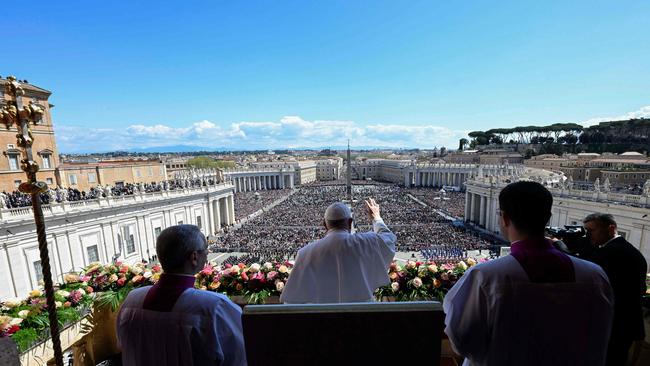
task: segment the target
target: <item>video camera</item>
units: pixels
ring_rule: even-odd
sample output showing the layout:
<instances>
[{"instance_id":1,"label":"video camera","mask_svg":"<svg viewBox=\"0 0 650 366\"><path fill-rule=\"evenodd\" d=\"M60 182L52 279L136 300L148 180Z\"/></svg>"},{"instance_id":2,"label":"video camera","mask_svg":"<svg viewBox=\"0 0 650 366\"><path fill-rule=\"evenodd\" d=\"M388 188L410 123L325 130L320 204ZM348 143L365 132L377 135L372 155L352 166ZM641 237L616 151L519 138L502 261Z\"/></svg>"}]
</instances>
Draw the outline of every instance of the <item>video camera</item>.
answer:
<instances>
[{"instance_id":1,"label":"video camera","mask_svg":"<svg viewBox=\"0 0 650 366\"><path fill-rule=\"evenodd\" d=\"M566 246L571 253L579 257L584 257L589 255L593 251L593 247L590 242L584 227L580 225L566 225L563 227L552 227L550 226L546 227L546 232L547 236L561 240Z\"/></svg>"}]
</instances>

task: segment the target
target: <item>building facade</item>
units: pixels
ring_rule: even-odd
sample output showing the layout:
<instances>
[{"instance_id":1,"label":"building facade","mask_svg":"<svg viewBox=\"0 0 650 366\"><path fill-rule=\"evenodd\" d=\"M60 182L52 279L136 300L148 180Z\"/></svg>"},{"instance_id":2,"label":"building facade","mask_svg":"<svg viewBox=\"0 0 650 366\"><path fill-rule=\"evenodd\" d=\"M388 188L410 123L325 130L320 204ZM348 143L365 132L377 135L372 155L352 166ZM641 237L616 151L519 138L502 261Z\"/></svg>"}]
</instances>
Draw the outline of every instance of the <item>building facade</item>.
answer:
<instances>
[{"instance_id":1,"label":"building facade","mask_svg":"<svg viewBox=\"0 0 650 366\"><path fill-rule=\"evenodd\" d=\"M552 215L549 225L559 227L566 225L582 225L582 220L589 214L599 212L612 214L617 221L619 233L644 254L646 260L650 260L650 197L641 195L635 195L607 192L601 192L569 189L570 187L548 188L553 195L554 201L552 209ZM497 212L498 206L498 196L501 190L506 184L504 180L497 180L486 178L474 178L466 183L465 220L491 232L499 234L499 225ZM510 180L515 181L521 177L511 177Z\"/></svg>"},{"instance_id":2,"label":"building facade","mask_svg":"<svg viewBox=\"0 0 650 366\"><path fill-rule=\"evenodd\" d=\"M316 160L316 179L319 181L326 181L337 180L341 178L341 170L343 166L343 159L339 157L335 158Z\"/></svg>"},{"instance_id":3,"label":"building facade","mask_svg":"<svg viewBox=\"0 0 650 366\"><path fill-rule=\"evenodd\" d=\"M207 235L220 231L223 226L233 224L235 220L233 192L235 188L230 184L223 183L217 185L114 197L72 202L64 202L43 206L46 223L51 265L55 282L60 281L65 273L76 271L93 262L106 263L116 259L131 263L148 260L155 254L155 241L159 233L167 227L179 224L196 224ZM2 226L0 237L0 298L23 296L37 286L42 277L38 243L31 207L11 209L0 208L0 222Z\"/></svg>"},{"instance_id":4,"label":"building facade","mask_svg":"<svg viewBox=\"0 0 650 366\"><path fill-rule=\"evenodd\" d=\"M104 161L93 163L75 163L67 162L60 165L56 171L59 184L63 187L75 188L81 191L86 191L99 185L121 186L129 184L160 182L168 179L166 165L160 161Z\"/></svg>"},{"instance_id":5,"label":"building facade","mask_svg":"<svg viewBox=\"0 0 650 366\"><path fill-rule=\"evenodd\" d=\"M52 188L56 188L56 178L55 169L59 163L58 152L54 135L54 129L50 110L54 107L48 102L51 92L24 82L21 84L25 92L24 100L26 104L33 102L39 104L45 111L42 121L31 128L34 139L34 143L32 147L35 159L40 168L38 178ZM8 126L0 125L0 191L11 192L17 189L18 185L27 180L26 175L21 169L22 152L16 144L16 136L18 132L16 126ZM0 108L6 104L9 98L5 91L6 79L0 79Z\"/></svg>"}]
</instances>

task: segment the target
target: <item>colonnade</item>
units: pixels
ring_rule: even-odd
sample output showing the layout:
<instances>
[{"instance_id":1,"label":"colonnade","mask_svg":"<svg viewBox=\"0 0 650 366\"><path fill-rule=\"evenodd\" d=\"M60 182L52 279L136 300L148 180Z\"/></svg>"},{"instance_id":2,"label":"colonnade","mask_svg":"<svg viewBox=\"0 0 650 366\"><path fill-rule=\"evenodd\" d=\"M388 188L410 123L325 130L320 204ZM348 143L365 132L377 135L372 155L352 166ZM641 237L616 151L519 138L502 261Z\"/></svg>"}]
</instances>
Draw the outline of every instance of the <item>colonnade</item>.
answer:
<instances>
[{"instance_id":1,"label":"colonnade","mask_svg":"<svg viewBox=\"0 0 650 366\"><path fill-rule=\"evenodd\" d=\"M222 225L231 225L235 223L234 197L232 194L225 197L219 197L214 199L210 199L208 205L208 210L210 217L209 224L210 222L210 232L215 233L221 231Z\"/></svg>"},{"instance_id":2,"label":"colonnade","mask_svg":"<svg viewBox=\"0 0 650 366\"><path fill-rule=\"evenodd\" d=\"M477 177L500 176L510 176L522 171L524 168L522 164L512 165L498 165L486 164L482 165L476 164L432 164L413 166L405 176L405 186L428 187L432 187L455 186L461 188L467 180Z\"/></svg>"},{"instance_id":3,"label":"colonnade","mask_svg":"<svg viewBox=\"0 0 650 366\"><path fill-rule=\"evenodd\" d=\"M229 177L235 187L235 192L243 192L278 189L289 189L294 188L294 177L293 172L289 173L279 173L275 174L267 172L259 172L252 173L248 172L244 173L236 173L226 173L226 177Z\"/></svg>"},{"instance_id":4,"label":"colonnade","mask_svg":"<svg viewBox=\"0 0 650 366\"><path fill-rule=\"evenodd\" d=\"M485 193L489 194L487 195L473 192L469 190L465 192L466 197L465 204L465 221L471 222L492 231L498 230L498 218L496 214L498 207L498 197L492 194L492 189Z\"/></svg>"}]
</instances>

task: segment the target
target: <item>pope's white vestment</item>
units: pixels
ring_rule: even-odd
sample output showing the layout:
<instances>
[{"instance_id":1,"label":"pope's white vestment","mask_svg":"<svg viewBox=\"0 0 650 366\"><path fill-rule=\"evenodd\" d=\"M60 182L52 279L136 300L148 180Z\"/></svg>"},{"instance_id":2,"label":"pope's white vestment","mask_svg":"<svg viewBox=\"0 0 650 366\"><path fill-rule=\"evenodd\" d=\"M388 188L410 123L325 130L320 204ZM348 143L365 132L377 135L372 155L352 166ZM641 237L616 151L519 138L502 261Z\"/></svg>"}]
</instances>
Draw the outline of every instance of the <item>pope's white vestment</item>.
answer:
<instances>
[{"instance_id":1,"label":"pope's white vestment","mask_svg":"<svg viewBox=\"0 0 650 366\"><path fill-rule=\"evenodd\" d=\"M396 237L381 219L375 219L373 223L373 231L353 234L345 230L329 230L324 238L312 242L299 250L294 267L281 296L281 301L285 303L327 303L360 302L372 301L374 289L390 283L387 273L389 265L393 259L395 252Z\"/></svg>"},{"instance_id":2,"label":"pope's white vestment","mask_svg":"<svg viewBox=\"0 0 650 366\"><path fill-rule=\"evenodd\" d=\"M118 339L122 354L123 365L190 366L215 365L224 366L239 366L246 365L246 360L241 319L241 309L221 294L192 288L187 288L182 292L169 311L158 311L143 309L144 300L152 286L148 286L131 291L120 309L117 322Z\"/></svg>"},{"instance_id":3,"label":"pope's white vestment","mask_svg":"<svg viewBox=\"0 0 650 366\"><path fill-rule=\"evenodd\" d=\"M548 283L532 283L521 264L511 254L498 259L477 265L469 269L445 296L443 305L446 316L446 332L456 352L466 357L464 365L548 365L552 366L569 365L599 366L604 364L612 318L613 294L606 275L599 266L576 258L570 257L575 273L574 282Z\"/></svg>"}]
</instances>

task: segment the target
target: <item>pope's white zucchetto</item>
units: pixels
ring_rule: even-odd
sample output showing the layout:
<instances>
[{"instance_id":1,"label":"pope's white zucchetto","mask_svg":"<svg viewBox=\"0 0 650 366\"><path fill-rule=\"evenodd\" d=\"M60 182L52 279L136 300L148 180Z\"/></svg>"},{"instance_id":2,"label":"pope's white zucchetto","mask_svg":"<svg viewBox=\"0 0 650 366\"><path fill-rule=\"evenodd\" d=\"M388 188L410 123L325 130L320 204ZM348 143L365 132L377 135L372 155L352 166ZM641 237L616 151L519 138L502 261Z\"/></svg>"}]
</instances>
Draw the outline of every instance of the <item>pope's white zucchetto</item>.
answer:
<instances>
[{"instance_id":1,"label":"pope's white zucchetto","mask_svg":"<svg viewBox=\"0 0 650 366\"><path fill-rule=\"evenodd\" d=\"M352 218L352 213L349 207L345 204L341 202L336 202L338 203L331 204L326 210L324 215L324 219L328 221L334 221Z\"/></svg>"}]
</instances>

